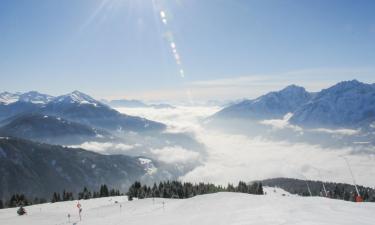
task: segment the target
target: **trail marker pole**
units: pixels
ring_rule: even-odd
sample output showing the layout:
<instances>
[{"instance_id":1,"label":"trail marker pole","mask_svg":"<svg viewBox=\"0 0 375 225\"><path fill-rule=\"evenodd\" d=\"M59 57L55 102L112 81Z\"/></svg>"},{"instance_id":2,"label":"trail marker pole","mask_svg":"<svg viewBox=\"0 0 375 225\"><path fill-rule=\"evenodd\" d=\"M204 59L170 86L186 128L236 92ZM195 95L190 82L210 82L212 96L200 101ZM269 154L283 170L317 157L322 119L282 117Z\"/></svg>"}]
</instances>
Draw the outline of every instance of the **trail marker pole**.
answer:
<instances>
[{"instance_id":1,"label":"trail marker pole","mask_svg":"<svg viewBox=\"0 0 375 225\"><path fill-rule=\"evenodd\" d=\"M77 207L79 211L79 214L80 222L82 218L81 217L82 207L81 209L81 205L78 201L77 206Z\"/></svg>"}]
</instances>

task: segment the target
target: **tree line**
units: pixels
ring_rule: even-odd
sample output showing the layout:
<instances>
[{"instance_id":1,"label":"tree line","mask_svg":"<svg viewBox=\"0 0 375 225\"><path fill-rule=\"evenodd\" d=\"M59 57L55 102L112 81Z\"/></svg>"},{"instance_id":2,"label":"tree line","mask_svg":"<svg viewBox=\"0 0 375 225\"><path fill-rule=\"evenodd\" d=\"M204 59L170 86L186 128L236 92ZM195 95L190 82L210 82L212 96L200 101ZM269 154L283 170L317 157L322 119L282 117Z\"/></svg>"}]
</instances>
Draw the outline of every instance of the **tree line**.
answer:
<instances>
[{"instance_id":1,"label":"tree line","mask_svg":"<svg viewBox=\"0 0 375 225\"><path fill-rule=\"evenodd\" d=\"M209 184L202 183L194 184L187 182L183 183L179 181L171 181L161 182L157 185L155 182L151 188L151 186L143 185L137 181L131 185L127 194L129 200L136 198L142 199L145 198L155 198L153 197L162 198L176 198L181 199L193 197L199 195L221 192L236 192L263 195L263 187L261 182L255 182L250 184L240 181L237 186L229 184L225 187L219 185Z\"/></svg>"},{"instance_id":2,"label":"tree line","mask_svg":"<svg viewBox=\"0 0 375 225\"><path fill-rule=\"evenodd\" d=\"M272 179L262 180L263 184L272 187L279 187L285 190L290 193L299 195L304 196L310 196L310 192L313 196L319 196L349 201L356 201L357 193L354 185L342 183L325 182L319 181L292 179L294 178L274 178ZM357 186L358 190L363 201L368 202L375 202L375 189L358 185ZM307 190L309 186L310 191Z\"/></svg>"},{"instance_id":3,"label":"tree line","mask_svg":"<svg viewBox=\"0 0 375 225\"><path fill-rule=\"evenodd\" d=\"M99 191L91 191L85 186L82 191L78 192L76 199L73 192L69 192L65 190L60 194L59 192L53 192L50 202L52 203L66 201L86 199L105 197L114 196L118 196L122 195L119 190L115 189L109 189L107 185L100 185ZM35 204L40 204L48 202L46 198L37 198L31 199L27 198L24 194L13 194L10 199L4 202L0 199L0 209L5 208L9 208L23 206L27 206Z\"/></svg>"}]
</instances>

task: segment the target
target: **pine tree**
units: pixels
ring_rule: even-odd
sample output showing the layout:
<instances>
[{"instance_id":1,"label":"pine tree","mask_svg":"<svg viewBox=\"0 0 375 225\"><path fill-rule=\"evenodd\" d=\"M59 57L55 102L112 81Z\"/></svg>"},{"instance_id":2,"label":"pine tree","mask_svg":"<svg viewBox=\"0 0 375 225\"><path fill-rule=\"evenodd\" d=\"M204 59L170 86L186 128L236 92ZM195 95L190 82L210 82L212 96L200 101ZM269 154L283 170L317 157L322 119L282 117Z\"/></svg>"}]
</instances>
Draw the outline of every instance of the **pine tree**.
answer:
<instances>
[{"instance_id":1,"label":"pine tree","mask_svg":"<svg viewBox=\"0 0 375 225\"><path fill-rule=\"evenodd\" d=\"M108 197L109 195L108 187L104 184L105 185L101 185L100 190L100 197Z\"/></svg>"},{"instance_id":2,"label":"pine tree","mask_svg":"<svg viewBox=\"0 0 375 225\"><path fill-rule=\"evenodd\" d=\"M61 200L60 194L56 192L54 192L53 195L51 202L53 203L58 202L62 201Z\"/></svg>"}]
</instances>

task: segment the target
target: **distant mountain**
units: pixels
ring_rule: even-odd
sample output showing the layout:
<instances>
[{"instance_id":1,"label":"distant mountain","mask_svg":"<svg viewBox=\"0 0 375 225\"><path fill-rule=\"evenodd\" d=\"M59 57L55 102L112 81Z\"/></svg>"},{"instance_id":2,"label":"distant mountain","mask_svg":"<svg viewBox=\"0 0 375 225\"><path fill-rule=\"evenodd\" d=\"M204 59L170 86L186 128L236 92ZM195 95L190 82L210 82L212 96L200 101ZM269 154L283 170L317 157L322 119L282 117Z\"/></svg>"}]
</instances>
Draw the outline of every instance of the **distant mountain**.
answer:
<instances>
[{"instance_id":1,"label":"distant mountain","mask_svg":"<svg viewBox=\"0 0 375 225\"><path fill-rule=\"evenodd\" d=\"M168 108L175 108L174 106L167 104L147 104L139 100L133 100L122 99L118 100L104 101L104 103L116 108L120 107L135 108L148 108L150 107L159 109Z\"/></svg>"},{"instance_id":2,"label":"distant mountain","mask_svg":"<svg viewBox=\"0 0 375 225\"><path fill-rule=\"evenodd\" d=\"M214 115L214 118L247 119L255 120L262 119L271 119L282 118L286 114L290 112L294 112L296 109L310 101L312 97L312 94L308 92L302 87L294 85L290 85L280 91L268 93L253 100L244 100L238 103L233 104L223 109Z\"/></svg>"},{"instance_id":3,"label":"distant mountain","mask_svg":"<svg viewBox=\"0 0 375 225\"><path fill-rule=\"evenodd\" d=\"M4 125L4 120L21 114L34 113L58 117L93 127L115 131L134 131L138 132L151 131L160 131L165 129L165 125L157 122L138 117L125 115L120 113L106 105L83 93L78 91L73 92L62 96L54 97L36 92L31 92L14 94L6 92L0 94L0 125Z\"/></svg>"},{"instance_id":4,"label":"distant mountain","mask_svg":"<svg viewBox=\"0 0 375 225\"><path fill-rule=\"evenodd\" d=\"M6 92L0 93L0 121L18 114L37 111L41 105L49 102L54 97L47 95L34 91L23 93L12 93Z\"/></svg>"},{"instance_id":5,"label":"distant mountain","mask_svg":"<svg viewBox=\"0 0 375 225\"><path fill-rule=\"evenodd\" d=\"M30 102L36 104L45 104L52 100L55 97L48 95L39 93L39 92L34 91L30 91L19 95L19 101L28 102Z\"/></svg>"},{"instance_id":6,"label":"distant mountain","mask_svg":"<svg viewBox=\"0 0 375 225\"><path fill-rule=\"evenodd\" d=\"M0 93L0 104L5 105L7 105L15 102L19 100L19 93L11 93L7 92L4 92Z\"/></svg>"},{"instance_id":7,"label":"distant mountain","mask_svg":"<svg viewBox=\"0 0 375 225\"><path fill-rule=\"evenodd\" d=\"M14 116L25 113L31 113L35 112L39 110L41 106L40 104L36 104L29 102L27 102L19 101L18 100L14 102L10 102L9 104L0 104L0 125L3 124L3 120L7 119Z\"/></svg>"},{"instance_id":8,"label":"distant mountain","mask_svg":"<svg viewBox=\"0 0 375 225\"><path fill-rule=\"evenodd\" d=\"M164 124L133 116L124 115L104 104L83 93L76 91L69 94L57 97L49 102L41 108L41 112L47 115L51 115L68 119L80 123L100 128L111 130L126 131L135 131L139 132L144 131L153 131L166 129Z\"/></svg>"},{"instance_id":9,"label":"distant mountain","mask_svg":"<svg viewBox=\"0 0 375 225\"><path fill-rule=\"evenodd\" d=\"M24 140L12 138L0 138L0 199L7 198L12 194L17 193L23 193L31 197L36 196L50 198L53 192L57 191L61 192L65 189L76 193L81 190L85 186L91 189L98 189L101 184L106 184L126 192L128 186L135 181L140 180L144 180L156 175L159 170L158 164L149 159L119 155L103 155L81 149L75 149L36 143ZM167 173L160 170L162 174Z\"/></svg>"},{"instance_id":10,"label":"distant mountain","mask_svg":"<svg viewBox=\"0 0 375 225\"><path fill-rule=\"evenodd\" d=\"M308 103L302 106L296 110L290 120L291 123L303 126L316 127L349 127L368 126L370 123L375 121L375 84L366 84L353 79L352 81L344 81L337 84L320 92Z\"/></svg>"},{"instance_id":11,"label":"distant mountain","mask_svg":"<svg viewBox=\"0 0 375 225\"><path fill-rule=\"evenodd\" d=\"M45 104L51 100L53 99L53 97L49 95L38 93L40 92L33 91L29 91L31 92L21 93L12 93L6 92L0 93L0 104L4 105L8 105L17 102L17 101L26 102L37 104Z\"/></svg>"},{"instance_id":12,"label":"distant mountain","mask_svg":"<svg viewBox=\"0 0 375 225\"><path fill-rule=\"evenodd\" d=\"M98 139L101 140L109 139L111 135L107 132L92 128L88 126L73 122L68 121L64 119L35 113L25 114L8 119L8 123L4 126L0 128L0 134L3 135L16 137L53 144L78 144L85 141Z\"/></svg>"}]
</instances>

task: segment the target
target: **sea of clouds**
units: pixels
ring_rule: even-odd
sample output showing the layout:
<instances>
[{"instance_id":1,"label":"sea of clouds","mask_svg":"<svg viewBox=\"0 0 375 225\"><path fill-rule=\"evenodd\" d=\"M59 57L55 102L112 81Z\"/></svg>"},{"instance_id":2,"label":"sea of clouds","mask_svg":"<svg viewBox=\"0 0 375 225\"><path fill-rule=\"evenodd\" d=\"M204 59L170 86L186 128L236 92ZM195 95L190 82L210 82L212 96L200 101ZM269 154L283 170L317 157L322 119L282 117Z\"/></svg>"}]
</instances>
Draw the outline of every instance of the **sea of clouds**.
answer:
<instances>
[{"instance_id":1,"label":"sea of clouds","mask_svg":"<svg viewBox=\"0 0 375 225\"><path fill-rule=\"evenodd\" d=\"M286 141L273 141L261 136L249 136L229 133L210 128L204 126L204 119L218 111L220 107L194 107L180 106L182 107L160 109L150 108L116 108L121 112L130 115L135 115L162 122L168 125L168 132L187 132L193 134L198 141L204 145L205 151L205 157L201 156L196 152L177 146L168 147L152 150L153 156L159 160L169 163L181 163L200 160L202 163L182 177L180 180L196 182L211 182L219 184L235 183L241 180L247 181L277 177L286 177L352 183L353 181L348 167L343 157L347 158L352 168L357 183L368 186L375 186L375 154L353 154L351 147L339 148L324 148L318 145L303 143L293 143ZM285 121L268 121L264 123L272 123L280 127L285 126ZM132 149L128 146L117 146L128 151Z\"/></svg>"}]
</instances>

